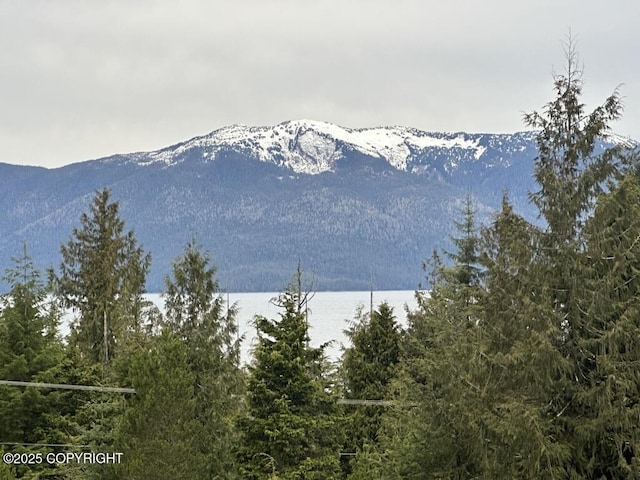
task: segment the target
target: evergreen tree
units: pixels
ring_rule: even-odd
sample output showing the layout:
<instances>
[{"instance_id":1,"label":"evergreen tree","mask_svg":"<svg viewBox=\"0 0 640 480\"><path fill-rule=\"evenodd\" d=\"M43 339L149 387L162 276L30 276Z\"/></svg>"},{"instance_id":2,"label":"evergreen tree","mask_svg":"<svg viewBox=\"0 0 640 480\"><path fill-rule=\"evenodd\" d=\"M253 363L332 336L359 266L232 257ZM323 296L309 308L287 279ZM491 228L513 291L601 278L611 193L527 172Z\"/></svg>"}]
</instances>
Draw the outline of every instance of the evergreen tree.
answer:
<instances>
[{"instance_id":1,"label":"evergreen tree","mask_svg":"<svg viewBox=\"0 0 640 480\"><path fill-rule=\"evenodd\" d=\"M56 296L63 307L72 309L76 316L72 323L67 357L59 372L73 383L94 385L108 383L127 385L127 379L122 376L127 359L119 357L134 350L132 343L140 340L147 303L142 296L151 257L139 245L132 231L125 232L125 225L119 214L119 203L111 201L110 190L104 189L95 193L89 212L81 215L79 228L74 228L70 240L61 246L62 261L59 274L51 271L50 276L54 282ZM89 445L96 451L113 451L114 435L122 414L122 400L116 395L93 392L66 392L66 396L74 407L73 420L79 430L75 439L78 444ZM68 474L74 478L102 478L113 473L111 466L95 465L77 465L67 467Z\"/></svg>"},{"instance_id":2,"label":"evergreen tree","mask_svg":"<svg viewBox=\"0 0 640 480\"><path fill-rule=\"evenodd\" d=\"M215 267L210 265L209 255L200 251L199 247L193 242L186 246L184 254L173 263L172 278L167 278L165 298L166 328L183 341L187 348L187 359L193 375L196 419L200 427L197 436L200 452L206 459L206 478L232 478L236 469L234 451L237 438L234 427L235 419L240 411L240 399L243 389L243 379L239 364L239 344L235 306L227 305L218 291Z\"/></svg>"},{"instance_id":3,"label":"evergreen tree","mask_svg":"<svg viewBox=\"0 0 640 480\"><path fill-rule=\"evenodd\" d=\"M400 378L393 385L400 403L384 418L382 431L383 457L372 461L381 462L384 478L426 479L431 478L553 478L560 472L568 456L567 445L554 441L560 430L553 422L552 400L568 366L556 348L561 329L552 322L544 300L546 289L537 283L535 245L538 230L516 215L505 196L502 210L491 226L483 231L482 236L471 235L468 202L464 214L466 221L455 223L463 238L473 241L453 243L460 249L448 255L454 263L446 266L435 252L431 261L430 292L418 294L419 309L409 315L409 328L403 342L403 355ZM469 264L474 266L474 276L460 275ZM371 473L377 475L377 466Z\"/></svg>"},{"instance_id":4,"label":"evergreen tree","mask_svg":"<svg viewBox=\"0 0 640 480\"><path fill-rule=\"evenodd\" d=\"M60 247L63 261L60 267L60 274L57 278L57 293L64 307L73 309L80 314L72 326L71 344L80 350L81 356L91 362L101 362L106 373L111 360L126 341L129 333L140 329L145 279L150 263L150 257L138 244L132 231L124 233L124 222L119 215L119 203L110 201L110 191L106 189L96 192L89 214L83 213L80 219L81 228L75 228L69 241Z\"/></svg>"},{"instance_id":5,"label":"evergreen tree","mask_svg":"<svg viewBox=\"0 0 640 480\"><path fill-rule=\"evenodd\" d=\"M379 447L374 446L370 444L365 444L360 450L350 465L350 472L347 478L350 480L384 480L388 478L398 478L396 477L389 477L383 472L389 470L388 465L388 461L384 453L380 451Z\"/></svg>"},{"instance_id":6,"label":"evergreen tree","mask_svg":"<svg viewBox=\"0 0 640 480\"><path fill-rule=\"evenodd\" d=\"M482 353L484 347L479 326L483 320L480 303L484 295L479 262L479 240L470 199L466 199L462 221L455 224L460 236L452 239L456 250L446 254L453 262L447 266L436 251L425 267L429 273L430 292L417 292L418 310L408 314L408 328L402 342L402 357L398 378L391 386L397 401L397 406L388 412L382 422L383 426L379 440L382 445L378 458L370 451L368 457L383 466L374 468L370 473L378 475L381 470L384 478L422 479L427 478L472 478L486 471L486 445L484 441L485 427L481 421L484 394ZM354 472L369 471L368 467L357 461Z\"/></svg>"},{"instance_id":7,"label":"evergreen tree","mask_svg":"<svg viewBox=\"0 0 640 480\"><path fill-rule=\"evenodd\" d=\"M359 400L382 400L386 398L388 386L395 375L395 368L400 358L400 330L393 314L393 309L385 302L369 315L364 315L361 310L356 317L356 321L346 333L352 344L344 353L342 363L345 385L345 398ZM384 409L379 406L361 405L347 408L347 438L344 448L345 452L352 453L363 449L366 442L377 447L379 430ZM344 468L348 473L349 467L344 464Z\"/></svg>"},{"instance_id":8,"label":"evergreen tree","mask_svg":"<svg viewBox=\"0 0 640 480\"><path fill-rule=\"evenodd\" d=\"M479 237L475 219L476 213L473 207L473 202L471 196L467 195L464 201L462 213L462 221L454 220L454 224L458 232L458 236L452 236L451 239L455 247L455 252L447 252L447 257L454 262L451 271L456 282L460 285L468 287L477 287L481 282L481 271L479 261Z\"/></svg>"},{"instance_id":9,"label":"evergreen tree","mask_svg":"<svg viewBox=\"0 0 640 480\"><path fill-rule=\"evenodd\" d=\"M593 216L587 220L584 230L586 249L584 256L584 267L587 272L582 282L583 294L579 307L582 313L581 321L576 337L576 388L568 423L575 449L575 458L571 466L572 473L587 478L640 478L640 426L637 420L640 414L640 373L637 367L640 363L640 188L635 176L627 175L616 185L610 185L610 191L599 198Z\"/></svg>"},{"instance_id":10,"label":"evergreen tree","mask_svg":"<svg viewBox=\"0 0 640 480\"><path fill-rule=\"evenodd\" d=\"M119 478L134 480L151 478L160 479L227 478L228 476L210 477L207 473L206 458L199 445L202 427L198 420L195 390L195 376L188 361L188 347L174 334L167 329L162 334L154 338L149 349L136 355L132 362L130 382L137 393L130 398L116 437L116 446L124 455L124 461L116 469Z\"/></svg>"},{"instance_id":11,"label":"evergreen tree","mask_svg":"<svg viewBox=\"0 0 640 480\"><path fill-rule=\"evenodd\" d=\"M14 266L6 272L4 279L10 286L9 294L3 296L0 308L0 379L27 382L50 381L51 373L63 358L63 346L57 331L60 316L54 305L47 301L48 290L41 280L40 274L34 267L25 247L23 255L14 259ZM52 448L28 446L30 444L57 444L69 442L69 438L63 411L58 411L60 392L30 387L0 386L0 437L3 442L16 442L13 451L45 454L51 452ZM18 479L42 470L55 471L55 467L48 465L23 465L15 468Z\"/></svg>"},{"instance_id":12,"label":"evergreen tree","mask_svg":"<svg viewBox=\"0 0 640 480\"><path fill-rule=\"evenodd\" d=\"M610 131L610 122L621 118L623 107L617 88L602 104L590 113L585 113L585 106L582 102L582 75L574 38L568 37L565 53L567 62L565 75L554 75L555 99L547 104L543 113L533 112L524 116L525 124L535 129L538 152L534 168L534 176L540 188L530 196L548 226L548 233L555 245L570 244L576 240L583 224L585 214L589 212L605 181L615 175L621 158L622 144L601 151L597 142L605 138Z\"/></svg>"},{"instance_id":13,"label":"evergreen tree","mask_svg":"<svg viewBox=\"0 0 640 480\"><path fill-rule=\"evenodd\" d=\"M52 400L51 407L60 422L59 428L64 434L57 443L77 446L62 449L62 451L82 451L82 445L88 445L92 452L113 452L113 433L115 424L119 421L121 410L121 397L115 394L76 390L50 390L47 395ZM59 362L54 366L39 376L39 381L73 385L101 385L104 379L101 365L86 362L81 359L78 351L66 346ZM71 480L79 480L102 479L106 469L101 465L69 463L58 465L57 470L60 477Z\"/></svg>"},{"instance_id":14,"label":"evergreen tree","mask_svg":"<svg viewBox=\"0 0 640 480\"><path fill-rule=\"evenodd\" d=\"M277 478L282 480L305 479L330 480L340 478L339 457L341 438L337 414L336 400L328 391L328 386L323 381L322 363L323 349L309 347L308 328L305 312L304 294L298 289L291 289L276 299L283 310L278 321L259 316L254 319L259 338L254 351L254 362L249 368L247 416L240 419L239 426L243 439L239 454L242 467L242 478L250 480Z\"/></svg>"},{"instance_id":15,"label":"evergreen tree","mask_svg":"<svg viewBox=\"0 0 640 480\"><path fill-rule=\"evenodd\" d=\"M536 127L539 151L534 174L540 188L530 198L538 208L545 227L534 228L515 213L506 198L495 222L483 232L478 255L483 271L480 284L472 291L464 267L464 233L458 238L451 268L443 264L436 253L432 262L431 292L418 295L419 310L409 315L409 327L405 340L400 378L392 385L405 406L393 409L383 422L382 449L375 455L368 454L371 464L356 463L358 476L369 474L374 478L551 478L638 478L638 363L638 264L640 190L631 176L617 177L624 158L621 145L603 150L598 142L609 133L609 123L619 117L623 108L617 91L590 114L580 101L582 82L572 39L567 47L567 74L554 77L556 96L542 114L534 113L524 116L528 126ZM464 231L466 221L456 225Z\"/></svg>"},{"instance_id":16,"label":"evergreen tree","mask_svg":"<svg viewBox=\"0 0 640 480\"><path fill-rule=\"evenodd\" d=\"M446 267L435 253L431 261L430 292L417 294L419 309L408 314L408 328L402 343L403 352L398 379L390 386L398 403L383 419L381 442L385 455L383 465L384 478L399 478L415 480L431 478L474 478L481 476L486 456L481 415L483 385L480 380L482 345L480 341L478 324L481 320L477 304L468 302L469 295L461 295L465 288L455 280L455 267Z\"/></svg>"},{"instance_id":17,"label":"evergreen tree","mask_svg":"<svg viewBox=\"0 0 640 480\"><path fill-rule=\"evenodd\" d=\"M533 112L524 116L527 125L536 129L538 156L535 161L534 176L540 188L530 196L546 224L546 231L540 236L537 254L541 265L546 265L547 270L541 273L542 278L549 286L555 322L565 326L566 341L563 347L567 356L574 358L578 355L577 338L582 318L578 303L582 288L581 257L584 245L582 230L585 219L590 216L597 196L606 181L614 178L617 173L622 152L622 145L600 151L597 142L605 137L610 131L610 123L620 117L623 109L619 93L616 89L604 102L590 113L585 112L585 106L582 102L582 73L578 64L579 60L573 39L569 38L566 49L567 64L565 75L554 75L555 100L547 104L543 113Z\"/></svg>"},{"instance_id":18,"label":"evergreen tree","mask_svg":"<svg viewBox=\"0 0 640 480\"><path fill-rule=\"evenodd\" d=\"M566 463L566 474L571 477L596 477L614 478L624 472L624 476L630 475L625 455L632 457L634 435L624 427L629 410L620 409L621 419L610 428L606 428L603 421L612 412L608 408L619 408L624 402L611 401L609 387L604 387L602 373L608 370L609 347L615 358L623 344L607 345L601 337L616 338L609 335L620 328L627 316L617 309L626 303L615 298L622 292L616 284L615 276L622 273L588 252L591 248L608 258L624 259L633 262L633 243L626 243L624 225L634 228L627 216L608 218L601 214L620 215L614 205L623 198L632 202L624 207L634 209L634 192L625 186L625 193L612 197L598 197L606 184L609 190L616 190L617 176L624 159L623 145L602 149L597 143L610 133L610 123L620 117L623 106L617 90L589 114L581 102L582 78L574 42L570 39L567 48L567 73L555 77L556 99L547 105L544 114L533 113L525 116L526 123L538 130L537 136L539 153L535 166L535 177L541 189L530 196L547 225L536 252L540 272L537 280L546 287L547 295L538 301L548 304L548 318L563 331L557 346L561 355L571 363L571 368L566 372L562 386L550 403L556 422L565 433L561 440L572 446L572 459ZM619 357L620 377L625 384L629 382L624 357ZM614 235L605 240L591 229L596 226ZM610 222L610 230L603 227ZM603 309L612 312L605 315Z\"/></svg>"},{"instance_id":19,"label":"evergreen tree","mask_svg":"<svg viewBox=\"0 0 640 480\"><path fill-rule=\"evenodd\" d=\"M570 448L555 415L563 409L561 393L566 376L571 372L570 365L558 349L563 334L560 324L556 323L549 300L550 292L539 272L546 271L546 266L537 265L536 246L540 231L515 213L505 196L501 212L483 235L482 262L486 269L485 282L486 292L480 305L484 320L478 325L482 344L482 366L478 383L483 385L481 420L483 424L487 456L484 475L488 478L562 478L563 467L569 456Z\"/></svg>"}]
</instances>

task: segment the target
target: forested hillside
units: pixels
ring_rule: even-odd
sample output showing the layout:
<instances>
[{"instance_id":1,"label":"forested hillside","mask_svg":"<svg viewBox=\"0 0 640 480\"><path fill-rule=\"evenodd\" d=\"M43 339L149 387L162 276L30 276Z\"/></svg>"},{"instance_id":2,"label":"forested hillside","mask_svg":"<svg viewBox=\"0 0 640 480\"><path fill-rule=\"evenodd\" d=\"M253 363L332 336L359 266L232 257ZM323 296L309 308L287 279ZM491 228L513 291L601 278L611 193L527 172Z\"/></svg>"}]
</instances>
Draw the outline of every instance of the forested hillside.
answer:
<instances>
[{"instance_id":1,"label":"forested hillside","mask_svg":"<svg viewBox=\"0 0 640 480\"><path fill-rule=\"evenodd\" d=\"M533 132L502 134L436 133L405 127L349 129L322 122L292 121L270 127L227 127L157 151L125 154L50 169L0 165L0 264L4 269L26 241L33 260L44 269L59 263L59 246L77 223L78 217L89 208L96 190L108 189L119 203L121 216L153 257L146 279L147 290L159 293L178 247L195 237L215 258L222 288L231 292L273 291L284 287L299 259L316 277L316 288L326 291L368 289L373 275L377 289L414 289L422 276L421 261L434 248L450 247L451 219L468 193L474 197L479 218L486 222L499 207L502 192L508 189L519 212L535 222L535 212L527 205L527 192L533 188L531 169L536 150Z\"/></svg>"}]
</instances>

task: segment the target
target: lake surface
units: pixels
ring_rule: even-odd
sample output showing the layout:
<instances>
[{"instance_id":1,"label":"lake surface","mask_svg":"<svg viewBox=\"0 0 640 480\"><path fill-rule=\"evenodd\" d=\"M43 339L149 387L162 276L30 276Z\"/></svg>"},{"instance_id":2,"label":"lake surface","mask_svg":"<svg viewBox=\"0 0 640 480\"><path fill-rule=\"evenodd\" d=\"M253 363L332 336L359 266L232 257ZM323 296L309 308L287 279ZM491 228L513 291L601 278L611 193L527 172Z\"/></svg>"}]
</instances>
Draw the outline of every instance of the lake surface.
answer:
<instances>
[{"instance_id":1,"label":"lake surface","mask_svg":"<svg viewBox=\"0 0 640 480\"><path fill-rule=\"evenodd\" d=\"M310 300L308 305L309 309L310 338L312 346L318 346L327 342L332 342L326 351L330 359L336 360L340 357L343 345L349 345L344 331L349 325L349 321L354 319L360 305L368 312L370 304L371 292L365 292L316 292ZM244 339L241 345L241 362L245 364L251 361L251 350L256 337L256 332L252 322L255 315L260 315L270 318L277 319L281 309L271 303L270 300L277 296L277 293L224 293L225 301L228 294L229 303L237 305L239 330ZM405 327L406 323L406 307L414 311L417 307L414 291L379 291L373 293L373 300L374 310L381 302L387 302L393 309L394 314L399 324ZM162 309L163 301L160 294L150 294L146 296Z\"/></svg>"}]
</instances>

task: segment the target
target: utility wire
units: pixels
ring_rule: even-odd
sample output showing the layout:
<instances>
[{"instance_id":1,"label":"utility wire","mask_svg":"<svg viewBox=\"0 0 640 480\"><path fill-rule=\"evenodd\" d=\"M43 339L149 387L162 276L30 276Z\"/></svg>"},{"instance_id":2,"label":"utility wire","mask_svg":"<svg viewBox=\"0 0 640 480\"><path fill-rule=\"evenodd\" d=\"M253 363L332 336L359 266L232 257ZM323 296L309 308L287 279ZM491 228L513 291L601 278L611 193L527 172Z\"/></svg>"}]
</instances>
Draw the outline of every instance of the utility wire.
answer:
<instances>
[{"instance_id":1,"label":"utility wire","mask_svg":"<svg viewBox=\"0 0 640 480\"><path fill-rule=\"evenodd\" d=\"M135 389L131 388L95 386L70 384L60 384L37 382L14 381L6 380L0 380L0 385L17 386L58 389L94 391L110 393L115 393L136 394ZM346 399L338 399L337 404L350 405L379 406L392 406L399 403L394 400ZM417 403L403 403L402 406L417 406Z\"/></svg>"},{"instance_id":2,"label":"utility wire","mask_svg":"<svg viewBox=\"0 0 640 480\"><path fill-rule=\"evenodd\" d=\"M24 446L47 447L69 447L88 448L92 446L90 445L65 444L33 443L11 442L0 442L0 445L19 446Z\"/></svg>"},{"instance_id":3,"label":"utility wire","mask_svg":"<svg viewBox=\"0 0 640 480\"><path fill-rule=\"evenodd\" d=\"M338 399L337 404L350 405L378 406L391 406L395 405L410 406L417 406L417 403L400 403L394 400L379 400L357 399Z\"/></svg>"},{"instance_id":4,"label":"utility wire","mask_svg":"<svg viewBox=\"0 0 640 480\"><path fill-rule=\"evenodd\" d=\"M41 388L61 389L72 390L82 390L115 393L123 393L134 394L136 393L135 389L129 388L95 386L85 385L63 384L36 382L13 381L7 380L0 380L0 385L19 386Z\"/></svg>"}]
</instances>

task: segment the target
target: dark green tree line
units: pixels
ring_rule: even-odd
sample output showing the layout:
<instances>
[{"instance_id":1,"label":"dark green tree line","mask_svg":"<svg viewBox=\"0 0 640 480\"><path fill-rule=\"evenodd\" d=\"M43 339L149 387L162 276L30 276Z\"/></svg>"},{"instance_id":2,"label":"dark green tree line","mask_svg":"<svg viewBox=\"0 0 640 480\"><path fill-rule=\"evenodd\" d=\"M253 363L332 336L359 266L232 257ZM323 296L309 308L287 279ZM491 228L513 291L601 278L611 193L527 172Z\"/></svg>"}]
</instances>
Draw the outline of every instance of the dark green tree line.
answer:
<instances>
[{"instance_id":1,"label":"dark green tree line","mask_svg":"<svg viewBox=\"0 0 640 480\"><path fill-rule=\"evenodd\" d=\"M581 101L582 81L572 41L567 48L567 71L554 77L555 98L542 112L525 115L525 122L537 130L538 150L534 174L540 188L530 196L545 225L534 227L514 212L507 198L492 225L474 234L472 211L468 207L456 225L459 235L453 243L457 250L447 255L451 263L446 265L436 252L431 261L431 291L418 297L419 309L410 315L400 368L394 387L401 406L385 415L381 438L384 455L367 454L373 468L359 468L359 477L416 479L445 478L637 478L637 406L640 402L637 390L638 321L637 248L638 178L624 172L628 161L620 145L603 151L599 143L609 132L609 123L619 117L623 108L617 91L589 114Z\"/></svg>"}]
</instances>

